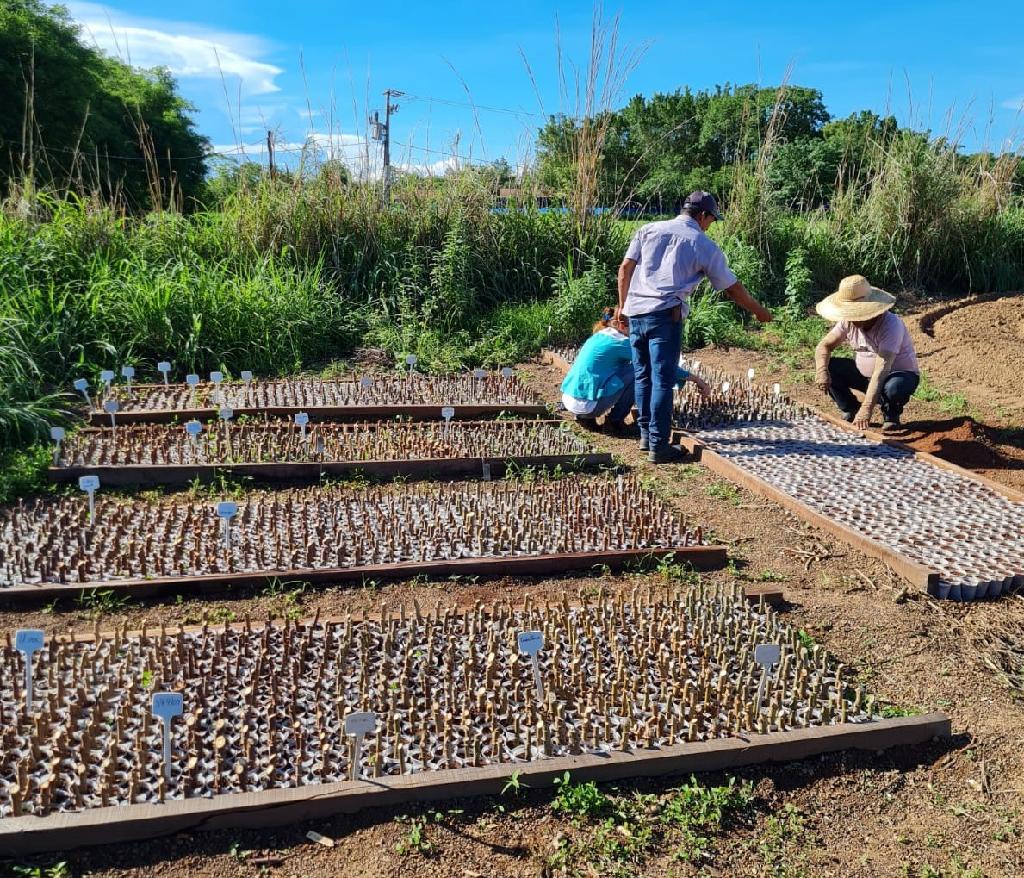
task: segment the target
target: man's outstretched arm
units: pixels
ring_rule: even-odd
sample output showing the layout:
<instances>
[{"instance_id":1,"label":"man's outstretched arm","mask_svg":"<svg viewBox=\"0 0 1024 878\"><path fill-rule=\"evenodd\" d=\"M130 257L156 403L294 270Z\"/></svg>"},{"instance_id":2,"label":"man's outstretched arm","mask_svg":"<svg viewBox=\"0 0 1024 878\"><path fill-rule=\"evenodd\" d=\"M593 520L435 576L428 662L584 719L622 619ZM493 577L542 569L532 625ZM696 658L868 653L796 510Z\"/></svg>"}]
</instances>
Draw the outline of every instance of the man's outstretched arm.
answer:
<instances>
[{"instance_id":1,"label":"man's outstretched arm","mask_svg":"<svg viewBox=\"0 0 1024 878\"><path fill-rule=\"evenodd\" d=\"M737 281L722 292L739 307L751 313L759 322L764 323L772 322L773 317L770 311L759 303L746 289L741 281Z\"/></svg>"}]
</instances>

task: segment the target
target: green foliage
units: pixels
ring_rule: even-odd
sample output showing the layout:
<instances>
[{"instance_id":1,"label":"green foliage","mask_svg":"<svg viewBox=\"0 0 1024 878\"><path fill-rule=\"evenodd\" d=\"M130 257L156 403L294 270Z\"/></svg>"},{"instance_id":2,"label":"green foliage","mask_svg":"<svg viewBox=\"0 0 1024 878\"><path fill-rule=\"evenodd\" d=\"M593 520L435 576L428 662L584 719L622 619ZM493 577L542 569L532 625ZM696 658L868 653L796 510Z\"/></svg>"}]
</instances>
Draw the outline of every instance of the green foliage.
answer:
<instances>
[{"instance_id":1,"label":"green foliage","mask_svg":"<svg viewBox=\"0 0 1024 878\"><path fill-rule=\"evenodd\" d=\"M525 790L530 786L521 780L521 771L515 770L511 775L501 790L501 795L511 794L517 796L522 795Z\"/></svg>"},{"instance_id":2,"label":"green foliage","mask_svg":"<svg viewBox=\"0 0 1024 878\"><path fill-rule=\"evenodd\" d=\"M787 255L785 265L785 313L790 320L797 320L804 316L805 312L811 301L812 276L807 264L807 250L801 246L796 246Z\"/></svg>"},{"instance_id":3,"label":"green foliage","mask_svg":"<svg viewBox=\"0 0 1024 878\"><path fill-rule=\"evenodd\" d=\"M165 70L137 71L83 43L79 29L62 6L48 6L38 0L6 0L0 7L0 93L7 99L0 120L0 186L69 188L81 192L101 192L105 197L123 199L134 206L159 207L199 196L203 181L208 140L196 132L190 114L195 110L178 93L173 79Z\"/></svg>"},{"instance_id":4,"label":"green foliage","mask_svg":"<svg viewBox=\"0 0 1024 878\"><path fill-rule=\"evenodd\" d=\"M53 489L47 478L47 469L52 462L51 451L44 446L35 445L22 450L10 450L0 453L0 503L9 503L16 499L46 492Z\"/></svg>"},{"instance_id":5,"label":"green foliage","mask_svg":"<svg viewBox=\"0 0 1024 878\"><path fill-rule=\"evenodd\" d=\"M576 784L571 781L570 774L567 770L561 778L556 778L557 793L551 805L553 810L574 818L584 818L590 820L596 820L610 813L613 808L613 801L603 793L593 781Z\"/></svg>"},{"instance_id":6,"label":"green foliage","mask_svg":"<svg viewBox=\"0 0 1024 878\"><path fill-rule=\"evenodd\" d=\"M98 618L118 612L126 608L131 602L130 597L117 595L112 589L89 588L81 590L76 602L77 606L88 613L91 618Z\"/></svg>"},{"instance_id":7,"label":"green foliage","mask_svg":"<svg viewBox=\"0 0 1024 878\"><path fill-rule=\"evenodd\" d=\"M693 862L704 856L711 843L711 835L720 831L733 820L747 810L753 803L753 790L750 783L737 784L731 777L727 785L711 787L703 786L692 775L689 783L683 785L673 792L661 812L661 820L678 832L680 841L676 853L677 858Z\"/></svg>"},{"instance_id":8,"label":"green foliage","mask_svg":"<svg viewBox=\"0 0 1024 878\"><path fill-rule=\"evenodd\" d=\"M555 283L555 294L552 310L555 330L552 336L552 341L574 341L587 336L604 309L615 303L615 295L610 280L612 276L605 267L592 264L580 275L574 275L572 259L565 265L560 267Z\"/></svg>"},{"instance_id":9,"label":"green foliage","mask_svg":"<svg viewBox=\"0 0 1024 878\"><path fill-rule=\"evenodd\" d=\"M776 878L802 878L806 873L804 866L806 859L805 847L807 840L806 822L803 814L793 805L785 804L779 814L769 816L766 821L764 832L758 840L758 849L762 859L763 869L762 874Z\"/></svg>"},{"instance_id":10,"label":"green foliage","mask_svg":"<svg viewBox=\"0 0 1024 878\"><path fill-rule=\"evenodd\" d=\"M699 291L689 299L690 311L683 325L683 348L690 350L724 341L734 330L736 318L736 308L718 292L708 291Z\"/></svg>"}]
</instances>

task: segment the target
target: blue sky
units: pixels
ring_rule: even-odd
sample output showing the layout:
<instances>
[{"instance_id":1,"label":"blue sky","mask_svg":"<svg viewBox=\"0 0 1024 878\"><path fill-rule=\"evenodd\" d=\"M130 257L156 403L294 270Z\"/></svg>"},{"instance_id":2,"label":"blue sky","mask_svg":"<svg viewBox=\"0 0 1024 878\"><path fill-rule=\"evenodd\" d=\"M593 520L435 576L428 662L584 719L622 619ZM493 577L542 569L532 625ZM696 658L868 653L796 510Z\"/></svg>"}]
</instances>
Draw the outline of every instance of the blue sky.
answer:
<instances>
[{"instance_id":1,"label":"blue sky","mask_svg":"<svg viewBox=\"0 0 1024 878\"><path fill-rule=\"evenodd\" d=\"M312 0L289 3L266 0L176 0L112 0L108 3L67 2L73 17L84 25L86 39L139 66L166 65L177 76L182 93L198 107L198 126L220 150L259 156L267 127L273 130L280 150L296 150L311 139L321 151L371 169L379 159L377 146L365 143L367 111L383 110L382 89L392 87L406 92L392 126L396 163L436 173L456 162L508 159L515 166L530 157L534 133L546 113L579 110L571 78L588 63L593 7L589 2L374 4ZM748 82L776 85L788 74L792 83L819 88L832 115L842 116L859 109L892 110L902 121L937 132L959 132L967 149L1020 146L1024 131L1024 2L990 1L977 8L962 3L704 2L647 2L604 6L606 20L620 13L619 46L621 54L642 53L612 104L621 106L632 94ZM559 88L559 42L569 93Z\"/></svg>"}]
</instances>

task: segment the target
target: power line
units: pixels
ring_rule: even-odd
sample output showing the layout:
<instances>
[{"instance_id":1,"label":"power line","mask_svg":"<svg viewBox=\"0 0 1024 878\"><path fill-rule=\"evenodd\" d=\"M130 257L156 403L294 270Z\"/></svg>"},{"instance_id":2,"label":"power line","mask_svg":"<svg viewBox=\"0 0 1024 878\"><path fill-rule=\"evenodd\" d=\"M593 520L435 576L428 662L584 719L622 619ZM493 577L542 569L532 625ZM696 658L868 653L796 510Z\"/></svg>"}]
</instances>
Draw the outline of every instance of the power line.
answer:
<instances>
[{"instance_id":1,"label":"power line","mask_svg":"<svg viewBox=\"0 0 1024 878\"><path fill-rule=\"evenodd\" d=\"M428 96L411 95L407 94L405 100L416 100L474 109L519 116L525 116L537 118L547 118L547 114L506 107L497 107Z\"/></svg>"}]
</instances>

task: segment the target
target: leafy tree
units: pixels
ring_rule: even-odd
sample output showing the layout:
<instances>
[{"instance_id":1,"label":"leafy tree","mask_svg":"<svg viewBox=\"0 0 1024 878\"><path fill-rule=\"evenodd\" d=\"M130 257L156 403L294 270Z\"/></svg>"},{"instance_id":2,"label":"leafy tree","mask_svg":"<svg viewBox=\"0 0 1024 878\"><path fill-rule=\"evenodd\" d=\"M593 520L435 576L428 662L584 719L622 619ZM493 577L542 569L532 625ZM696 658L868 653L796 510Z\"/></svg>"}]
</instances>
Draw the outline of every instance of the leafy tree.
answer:
<instances>
[{"instance_id":1,"label":"leafy tree","mask_svg":"<svg viewBox=\"0 0 1024 878\"><path fill-rule=\"evenodd\" d=\"M198 194L206 172L205 157L210 142L196 132L190 115L195 109L178 94L175 82L167 70L138 71L82 43L78 27L62 6L48 7L39 0L0 0L0 184L25 183L101 191L106 197L122 197L131 205L140 207L191 199Z\"/></svg>"}]
</instances>

